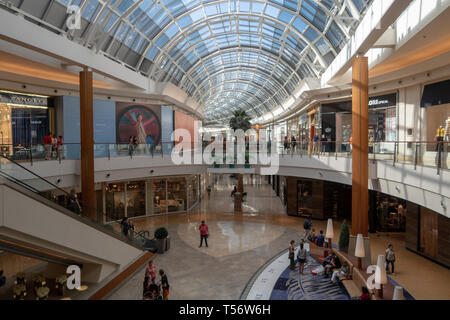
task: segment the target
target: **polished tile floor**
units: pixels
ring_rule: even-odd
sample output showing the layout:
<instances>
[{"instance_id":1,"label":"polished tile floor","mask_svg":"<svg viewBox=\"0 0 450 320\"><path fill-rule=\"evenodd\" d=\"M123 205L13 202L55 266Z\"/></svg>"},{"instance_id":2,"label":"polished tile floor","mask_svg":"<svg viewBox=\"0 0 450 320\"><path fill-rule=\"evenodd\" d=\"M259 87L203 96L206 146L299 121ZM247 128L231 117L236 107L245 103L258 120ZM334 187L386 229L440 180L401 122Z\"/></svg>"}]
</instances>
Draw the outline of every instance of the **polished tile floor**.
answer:
<instances>
[{"instance_id":1,"label":"polished tile floor","mask_svg":"<svg viewBox=\"0 0 450 320\"><path fill-rule=\"evenodd\" d=\"M165 254L155 256L154 261L157 267L165 270L168 275L171 286L171 299L238 299L245 286L260 266L282 250L286 249L291 239L298 241L302 235L304 219L287 216L281 202L269 185L260 179L251 179L247 176L245 190L248 194L242 215L232 214L233 204L230 195L232 188L236 181L224 175L217 178L210 200L205 196L194 212L187 214L177 214L133 220L138 229L153 230L161 225L167 227L171 238L171 249ZM450 270L440 266L405 249L402 234L371 234L372 263L376 263L377 255L383 253L388 243L393 243L397 257L396 274L391 277L410 292L417 299L450 299ZM110 297L110 299L141 299L144 267ZM208 240L209 247L199 248L199 236L197 228L201 220L206 220L210 229L211 236ZM326 229L326 221L313 221L316 230ZM334 222L335 232L334 243L338 243L340 226L340 222Z\"/></svg>"}]
</instances>

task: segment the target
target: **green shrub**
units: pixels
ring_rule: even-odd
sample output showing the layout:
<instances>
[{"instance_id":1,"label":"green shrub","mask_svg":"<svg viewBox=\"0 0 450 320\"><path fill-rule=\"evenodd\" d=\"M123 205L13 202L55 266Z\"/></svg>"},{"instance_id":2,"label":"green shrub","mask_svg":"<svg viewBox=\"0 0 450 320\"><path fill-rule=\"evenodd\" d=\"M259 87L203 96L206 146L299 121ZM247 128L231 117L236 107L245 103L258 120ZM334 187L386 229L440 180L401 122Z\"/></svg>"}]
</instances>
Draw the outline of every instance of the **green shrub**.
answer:
<instances>
[{"instance_id":1,"label":"green shrub","mask_svg":"<svg viewBox=\"0 0 450 320\"><path fill-rule=\"evenodd\" d=\"M341 227L339 242L339 249L342 251L346 252L348 251L349 241L349 229L346 221L345 219Z\"/></svg>"},{"instance_id":2,"label":"green shrub","mask_svg":"<svg viewBox=\"0 0 450 320\"><path fill-rule=\"evenodd\" d=\"M157 239L164 239L168 237L168 232L166 228L162 227L156 229L154 233L154 237Z\"/></svg>"}]
</instances>

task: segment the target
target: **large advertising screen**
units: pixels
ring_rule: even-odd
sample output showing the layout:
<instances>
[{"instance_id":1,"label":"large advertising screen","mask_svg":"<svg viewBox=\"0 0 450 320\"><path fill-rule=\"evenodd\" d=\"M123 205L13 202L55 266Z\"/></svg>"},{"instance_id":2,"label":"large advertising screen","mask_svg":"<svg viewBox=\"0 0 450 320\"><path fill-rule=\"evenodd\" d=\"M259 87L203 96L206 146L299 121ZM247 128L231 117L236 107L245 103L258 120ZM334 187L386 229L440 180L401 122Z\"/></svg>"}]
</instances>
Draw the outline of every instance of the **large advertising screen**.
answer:
<instances>
[{"instance_id":1,"label":"large advertising screen","mask_svg":"<svg viewBox=\"0 0 450 320\"><path fill-rule=\"evenodd\" d=\"M154 145L159 143L161 139L161 124L160 120L161 116L161 106L133 104L118 102L116 105L116 131L117 143L121 144L128 143L130 136L135 136L138 144L149 144Z\"/></svg>"}]
</instances>

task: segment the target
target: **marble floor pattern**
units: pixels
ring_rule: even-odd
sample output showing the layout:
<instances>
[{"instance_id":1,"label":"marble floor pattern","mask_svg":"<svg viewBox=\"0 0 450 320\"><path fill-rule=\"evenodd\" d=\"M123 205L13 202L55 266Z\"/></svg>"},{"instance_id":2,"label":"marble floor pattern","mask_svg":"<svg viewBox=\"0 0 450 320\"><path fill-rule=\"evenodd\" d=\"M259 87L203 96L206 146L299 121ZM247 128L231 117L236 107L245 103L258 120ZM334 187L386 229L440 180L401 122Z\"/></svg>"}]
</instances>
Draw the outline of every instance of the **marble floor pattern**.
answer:
<instances>
[{"instance_id":1,"label":"marble floor pattern","mask_svg":"<svg viewBox=\"0 0 450 320\"><path fill-rule=\"evenodd\" d=\"M192 212L183 214L173 214L133 219L138 230L153 230L162 225L168 229L171 240L171 249L163 255L156 255L153 260L157 267L165 270L168 275L171 288L171 299L238 299L243 289L258 269L276 254L287 248L291 239L298 241L301 237L304 219L287 216L280 199L268 184L259 179L245 179L245 190L248 194L242 215L232 214L233 203L230 195L232 188L236 183L236 179L230 179L227 174L216 178L210 200L205 195L200 203ZM383 253L388 243L393 243L396 251L396 274L390 277L410 292L417 299L450 299L450 270L440 266L404 248L404 234L386 233L370 234L371 242L372 263L376 264L377 255ZM109 299L142 299L142 288L145 266L122 285ZM198 248L199 240L197 228L201 220L206 220L211 230L211 236L208 240L209 247ZM315 231L326 230L326 221L313 220ZM334 221L335 234L333 242L337 244L339 239L340 221Z\"/></svg>"}]
</instances>

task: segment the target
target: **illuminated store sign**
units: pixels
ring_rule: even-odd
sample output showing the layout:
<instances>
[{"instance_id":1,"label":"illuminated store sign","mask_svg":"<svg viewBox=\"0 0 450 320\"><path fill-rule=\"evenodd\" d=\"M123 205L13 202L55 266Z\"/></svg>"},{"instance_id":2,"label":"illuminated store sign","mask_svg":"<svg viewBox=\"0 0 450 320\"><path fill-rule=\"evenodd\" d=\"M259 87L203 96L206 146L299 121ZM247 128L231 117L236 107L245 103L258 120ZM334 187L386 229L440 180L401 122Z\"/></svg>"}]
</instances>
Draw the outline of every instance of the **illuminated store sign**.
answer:
<instances>
[{"instance_id":1,"label":"illuminated store sign","mask_svg":"<svg viewBox=\"0 0 450 320\"><path fill-rule=\"evenodd\" d=\"M44 107L48 106L48 100L46 97L38 96L34 96L18 94L6 92L0 92L0 103L13 104L19 105L40 106Z\"/></svg>"},{"instance_id":2,"label":"illuminated store sign","mask_svg":"<svg viewBox=\"0 0 450 320\"><path fill-rule=\"evenodd\" d=\"M382 107L395 106L396 104L396 94L391 94L387 95L383 95L381 96L371 97L369 99L369 107Z\"/></svg>"}]
</instances>

